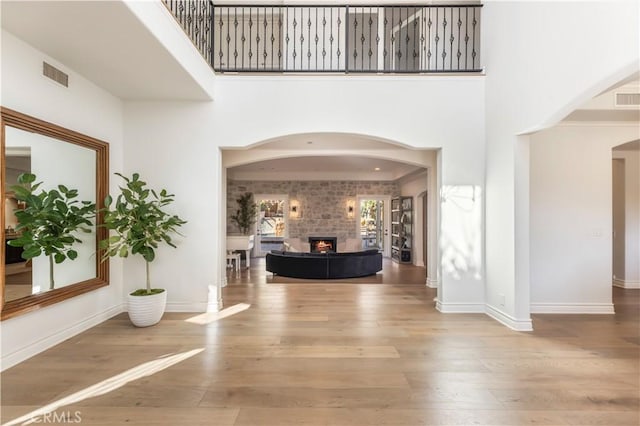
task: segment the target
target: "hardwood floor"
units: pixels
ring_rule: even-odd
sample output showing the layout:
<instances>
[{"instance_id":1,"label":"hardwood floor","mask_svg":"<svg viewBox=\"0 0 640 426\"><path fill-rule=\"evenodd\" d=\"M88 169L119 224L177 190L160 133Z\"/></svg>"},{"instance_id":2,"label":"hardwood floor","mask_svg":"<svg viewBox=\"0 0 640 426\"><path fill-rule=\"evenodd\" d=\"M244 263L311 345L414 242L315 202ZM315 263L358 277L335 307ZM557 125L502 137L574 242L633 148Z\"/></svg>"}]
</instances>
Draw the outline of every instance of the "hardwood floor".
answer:
<instances>
[{"instance_id":1,"label":"hardwood floor","mask_svg":"<svg viewBox=\"0 0 640 426\"><path fill-rule=\"evenodd\" d=\"M158 326L136 330L122 314L0 374L3 423L76 393L76 397L54 411L56 415L79 416L83 424L210 425L518 425L640 425L640 291L613 289L616 315L534 315L534 333L513 332L483 314L439 314L434 308L435 290L424 287L424 269L392 264L376 279L321 282L283 279L263 272L264 263L252 262L253 269L237 275L230 270L229 284L224 290L225 310L218 314L166 314ZM181 362L173 359L191 350Z\"/></svg>"},{"instance_id":2,"label":"hardwood floor","mask_svg":"<svg viewBox=\"0 0 640 426\"><path fill-rule=\"evenodd\" d=\"M29 262L18 262L5 265L5 301L15 300L32 294L32 269Z\"/></svg>"}]
</instances>

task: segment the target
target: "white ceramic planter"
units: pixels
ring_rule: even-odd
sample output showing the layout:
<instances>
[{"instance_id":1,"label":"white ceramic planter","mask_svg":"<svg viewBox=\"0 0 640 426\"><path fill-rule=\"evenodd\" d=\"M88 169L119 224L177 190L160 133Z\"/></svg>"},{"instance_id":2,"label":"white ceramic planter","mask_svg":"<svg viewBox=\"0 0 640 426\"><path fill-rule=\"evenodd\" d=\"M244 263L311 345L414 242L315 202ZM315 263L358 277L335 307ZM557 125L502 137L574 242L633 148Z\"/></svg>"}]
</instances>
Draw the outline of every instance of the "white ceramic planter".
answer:
<instances>
[{"instance_id":1,"label":"white ceramic planter","mask_svg":"<svg viewBox=\"0 0 640 426\"><path fill-rule=\"evenodd\" d=\"M131 321L136 327L147 327L155 324L159 322L165 310L167 297L167 292L166 290L161 293L145 296L136 296L128 295L128 314Z\"/></svg>"}]
</instances>

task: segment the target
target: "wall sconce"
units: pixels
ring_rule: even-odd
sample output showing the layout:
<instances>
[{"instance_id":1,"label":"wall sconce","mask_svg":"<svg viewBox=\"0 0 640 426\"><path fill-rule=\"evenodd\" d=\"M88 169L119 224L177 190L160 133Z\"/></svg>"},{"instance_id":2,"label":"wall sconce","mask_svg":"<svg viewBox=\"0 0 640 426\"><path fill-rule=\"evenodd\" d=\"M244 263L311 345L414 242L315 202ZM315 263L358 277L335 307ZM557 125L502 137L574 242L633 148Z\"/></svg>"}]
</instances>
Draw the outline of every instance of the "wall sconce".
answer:
<instances>
[{"instance_id":1,"label":"wall sconce","mask_svg":"<svg viewBox=\"0 0 640 426\"><path fill-rule=\"evenodd\" d=\"M355 209L354 202L353 200L349 200L347 203L347 217L350 218L354 218L355 216Z\"/></svg>"},{"instance_id":2,"label":"wall sconce","mask_svg":"<svg viewBox=\"0 0 640 426\"><path fill-rule=\"evenodd\" d=\"M300 207L298 201L294 201L296 200L290 202L290 217L293 218L299 218L300 216Z\"/></svg>"}]
</instances>

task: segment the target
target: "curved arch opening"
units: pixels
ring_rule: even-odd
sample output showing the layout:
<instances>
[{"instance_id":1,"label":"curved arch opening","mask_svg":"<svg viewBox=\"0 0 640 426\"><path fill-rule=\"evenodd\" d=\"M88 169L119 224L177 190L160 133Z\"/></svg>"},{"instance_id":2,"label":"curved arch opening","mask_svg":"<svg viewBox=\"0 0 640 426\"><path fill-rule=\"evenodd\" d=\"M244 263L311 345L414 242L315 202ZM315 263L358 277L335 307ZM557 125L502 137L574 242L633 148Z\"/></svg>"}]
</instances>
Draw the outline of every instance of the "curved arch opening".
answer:
<instances>
[{"instance_id":1,"label":"curved arch opening","mask_svg":"<svg viewBox=\"0 0 640 426\"><path fill-rule=\"evenodd\" d=\"M530 128L524 130L518 135L526 135L541 131L552 127L570 118L572 113L580 108L590 101L608 92L610 92L624 85L637 81L640 77L640 71L638 71L638 63L635 61L628 64L612 74L605 77L588 88L569 102L552 113L542 122Z\"/></svg>"},{"instance_id":2,"label":"curved arch opening","mask_svg":"<svg viewBox=\"0 0 640 426\"><path fill-rule=\"evenodd\" d=\"M353 148L386 149L399 148L414 149L414 147L399 141L369 134L340 132L306 132L282 135L278 135L265 139L249 143L240 149L253 149L257 148L268 149L295 149L311 142L319 144L325 148L329 148L338 140L347 145L349 145Z\"/></svg>"},{"instance_id":3,"label":"curved arch opening","mask_svg":"<svg viewBox=\"0 0 640 426\"><path fill-rule=\"evenodd\" d=\"M435 163L432 157L437 150L415 148L397 141L393 141L369 135L344 133L301 133L281 136L249 144L244 147L222 148L222 165L226 168L245 166L262 161L275 160L303 157L352 157L378 159L398 162L417 167L432 167Z\"/></svg>"},{"instance_id":4,"label":"curved arch opening","mask_svg":"<svg viewBox=\"0 0 640 426\"><path fill-rule=\"evenodd\" d=\"M367 197L380 198L404 195L413 197L416 202L419 195L429 194L429 204L434 210L438 204L439 173L437 168L439 149L414 148L403 143L370 135L343 133L316 133L311 132L279 136L251 143L243 147L221 148L221 154L225 180L222 184L223 203L222 216L227 218L226 233L231 234L237 232L228 220L236 206L235 201L239 193L251 192L255 195L279 196L285 201L286 237L305 241L310 234L327 233L338 236L338 246L347 239L358 237L355 217L359 217L359 200ZM410 267L425 268L420 282L424 286L428 274L437 279L437 262L433 262L432 273L424 267L422 250L426 244L435 254L438 233L434 211L424 211L421 204L416 210L422 215L433 214L433 218L416 217L416 233L414 245L420 247L419 258L414 255ZM254 249L253 254L264 254L263 250ZM427 232L423 229L424 223L431 227ZM427 234L429 238L425 245L422 240ZM391 232L390 222L385 230Z\"/></svg>"},{"instance_id":5,"label":"curved arch opening","mask_svg":"<svg viewBox=\"0 0 640 426\"><path fill-rule=\"evenodd\" d=\"M640 173L636 164L640 163L640 151L634 151L636 144L626 145L628 141L637 140L640 121L640 105L621 105L617 102L619 93L640 93L639 72L625 70L603 80L595 87L590 88L575 102L563 110L563 120L530 135L529 204L531 237L530 241L531 277L531 313L560 312L557 289L563 287L564 299L595 306L593 313L614 313L616 277L626 272L624 262L616 264L616 248L620 249L624 260L624 245L619 245L627 236L623 225L620 229L620 211L624 212L625 179L624 158L635 167L635 177L625 182L640 183ZM572 306L561 306L568 313ZM615 154L630 149L626 154ZM636 185L633 195L639 190Z\"/></svg>"}]
</instances>

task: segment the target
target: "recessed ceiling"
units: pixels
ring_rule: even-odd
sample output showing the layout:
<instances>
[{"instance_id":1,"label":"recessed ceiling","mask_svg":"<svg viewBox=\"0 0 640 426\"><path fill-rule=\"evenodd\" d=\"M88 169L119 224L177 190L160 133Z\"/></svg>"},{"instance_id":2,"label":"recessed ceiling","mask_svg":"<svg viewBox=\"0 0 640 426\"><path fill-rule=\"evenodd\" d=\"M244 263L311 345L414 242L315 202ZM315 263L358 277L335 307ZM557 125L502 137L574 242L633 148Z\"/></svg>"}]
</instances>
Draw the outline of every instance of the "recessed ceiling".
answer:
<instances>
[{"instance_id":1,"label":"recessed ceiling","mask_svg":"<svg viewBox=\"0 0 640 426\"><path fill-rule=\"evenodd\" d=\"M293 175L299 180L370 180L393 181L425 169L420 167L389 160L369 158L358 156L302 156L298 157L260 161L245 165L229 168L226 175L231 179L244 180L264 179L269 180L276 180L287 179Z\"/></svg>"},{"instance_id":2,"label":"recessed ceiling","mask_svg":"<svg viewBox=\"0 0 640 426\"><path fill-rule=\"evenodd\" d=\"M609 110L585 109L583 110L577 110L568 115L565 119L565 121L607 121L613 122L622 121L620 122L629 121L640 121L640 110Z\"/></svg>"},{"instance_id":3,"label":"recessed ceiling","mask_svg":"<svg viewBox=\"0 0 640 426\"><path fill-rule=\"evenodd\" d=\"M193 100L210 100L209 96L159 40L151 33L128 7L124 1L12 1L2 0L1 5L2 28L58 61L121 99L151 100L158 99Z\"/></svg>"},{"instance_id":4,"label":"recessed ceiling","mask_svg":"<svg viewBox=\"0 0 640 426\"><path fill-rule=\"evenodd\" d=\"M267 180L271 181L288 180L308 180L395 181L406 178L419 178L430 167L435 167L437 160L437 149L415 148L393 141L368 135L326 132L320 133L291 134L259 143L247 148L227 148L223 150L223 164L227 169L227 178L234 180Z\"/></svg>"},{"instance_id":5,"label":"recessed ceiling","mask_svg":"<svg viewBox=\"0 0 640 426\"><path fill-rule=\"evenodd\" d=\"M562 120L568 122L640 122L640 107L632 105L616 106L616 94L621 93L640 93L640 81L638 78L638 73L634 73L633 75L614 85L605 91L591 99L582 105Z\"/></svg>"},{"instance_id":6,"label":"recessed ceiling","mask_svg":"<svg viewBox=\"0 0 640 426\"><path fill-rule=\"evenodd\" d=\"M252 149L291 150L303 149L306 150L310 149L319 150L339 150L344 149L346 145L351 149L376 150L384 150L393 149L395 144L398 147L406 148L406 146L398 143L394 144L393 142L373 139L372 137L353 134L319 133L303 134L289 135L281 139L265 141L250 148Z\"/></svg>"},{"instance_id":7,"label":"recessed ceiling","mask_svg":"<svg viewBox=\"0 0 640 426\"><path fill-rule=\"evenodd\" d=\"M640 151L640 140L636 140L614 147L613 150L616 151Z\"/></svg>"}]
</instances>

